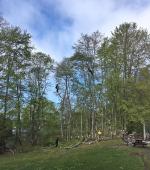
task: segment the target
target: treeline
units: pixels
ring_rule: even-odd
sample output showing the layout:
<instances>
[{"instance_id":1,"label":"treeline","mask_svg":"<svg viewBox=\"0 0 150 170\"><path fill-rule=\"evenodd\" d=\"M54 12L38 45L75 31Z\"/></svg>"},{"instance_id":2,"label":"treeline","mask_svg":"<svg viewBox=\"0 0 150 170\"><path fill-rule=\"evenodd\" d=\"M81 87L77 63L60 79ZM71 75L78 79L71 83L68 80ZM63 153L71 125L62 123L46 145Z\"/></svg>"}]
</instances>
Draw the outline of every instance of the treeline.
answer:
<instances>
[{"instance_id":1,"label":"treeline","mask_svg":"<svg viewBox=\"0 0 150 170\"><path fill-rule=\"evenodd\" d=\"M136 23L125 23L115 28L110 37L105 37L98 31L91 34L82 34L80 39L74 46L74 55L69 58L65 58L57 67L56 76L58 96L60 99L61 127L61 135L69 139L73 136L88 137L95 138L99 129L103 135L108 136L116 135L122 130L126 130L131 132L137 130L142 136L144 132L144 139L145 137L145 129L148 129L150 125L150 67L149 63L150 61L150 36L147 30L137 27Z\"/></svg>"},{"instance_id":2,"label":"treeline","mask_svg":"<svg viewBox=\"0 0 150 170\"><path fill-rule=\"evenodd\" d=\"M33 48L31 44L31 35L17 27L10 26L3 18L0 18L0 120L0 142L4 143L9 140L10 142L14 142L17 146L18 144L22 145L23 141L28 142L34 145L37 144L43 144L49 141L52 134L56 134L57 136L58 132L59 122L58 113L53 102L48 100L46 97L46 92L49 86L49 76L53 70L53 66L54 62L50 56L46 54L39 52L33 52Z\"/></svg>"},{"instance_id":3,"label":"treeline","mask_svg":"<svg viewBox=\"0 0 150 170\"><path fill-rule=\"evenodd\" d=\"M147 123L150 119L150 67L149 63L150 59L150 36L148 32L142 28L138 28L135 23L125 23L116 28L112 33L110 37L105 37L98 31L91 34L82 34L79 40L74 46L74 52L73 56L66 58L53 69L54 65L54 60L48 55L40 52L34 53L31 43L31 35L17 27L11 27L2 17L0 20L0 114L1 118L0 123L0 132L1 144L13 137L16 144L20 144L27 142L34 145L39 144L45 145L50 143L50 138L62 137L64 139L69 140L73 138L79 138L88 137L95 138L98 130L102 131L102 135L109 136L115 135L122 130L132 130L139 124L145 128L148 124ZM53 103L46 98L47 90L50 85L49 75L55 71L56 93L60 101L57 109Z\"/></svg>"}]
</instances>

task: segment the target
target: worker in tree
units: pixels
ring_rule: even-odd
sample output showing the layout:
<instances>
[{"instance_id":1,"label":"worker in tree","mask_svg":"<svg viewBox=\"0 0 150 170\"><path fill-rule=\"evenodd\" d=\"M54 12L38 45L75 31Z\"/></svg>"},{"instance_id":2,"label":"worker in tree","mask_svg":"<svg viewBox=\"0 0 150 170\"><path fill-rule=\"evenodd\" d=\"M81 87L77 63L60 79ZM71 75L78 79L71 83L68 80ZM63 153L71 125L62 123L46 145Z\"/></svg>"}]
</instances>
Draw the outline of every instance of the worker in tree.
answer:
<instances>
[{"instance_id":1,"label":"worker in tree","mask_svg":"<svg viewBox=\"0 0 150 170\"><path fill-rule=\"evenodd\" d=\"M55 87L58 94L59 91L59 85L57 83Z\"/></svg>"},{"instance_id":2,"label":"worker in tree","mask_svg":"<svg viewBox=\"0 0 150 170\"><path fill-rule=\"evenodd\" d=\"M59 139L57 136L55 143L55 147L58 147Z\"/></svg>"},{"instance_id":3,"label":"worker in tree","mask_svg":"<svg viewBox=\"0 0 150 170\"><path fill-rule=\"evenodd\" d=\"M91 73L92 77L94 74L90 67L88 67L88 71Z\"/></svg>"}]
</instances>

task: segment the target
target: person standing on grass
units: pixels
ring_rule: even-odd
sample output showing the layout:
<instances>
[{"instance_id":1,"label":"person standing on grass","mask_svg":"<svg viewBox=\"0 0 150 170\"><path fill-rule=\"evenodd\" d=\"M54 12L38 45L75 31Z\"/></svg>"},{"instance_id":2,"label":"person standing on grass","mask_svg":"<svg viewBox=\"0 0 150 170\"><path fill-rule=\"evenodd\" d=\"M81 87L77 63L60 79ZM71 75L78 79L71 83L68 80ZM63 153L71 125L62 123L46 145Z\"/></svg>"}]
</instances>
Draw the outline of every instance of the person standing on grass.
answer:
<instances>
[{"instance_id":1,"label":"person standing on grass","mask_svg":"<svg viewBox=\"0 0 150 170\"><path fill-rule=\"evenodd\" d=\"M55 147L58 147L59 138L57 136L55 143Z\"/></svg>"},{"instance_id":2,"label":"person standing on grass","mask_svg":"<svg viewBox=\"0 0 150 170\"><path fill-rule=\"evenodd\" d=\"M99 130L98 133L98 141L102 140L101 139L102 132Z\"/></svg>"}]
</instances>

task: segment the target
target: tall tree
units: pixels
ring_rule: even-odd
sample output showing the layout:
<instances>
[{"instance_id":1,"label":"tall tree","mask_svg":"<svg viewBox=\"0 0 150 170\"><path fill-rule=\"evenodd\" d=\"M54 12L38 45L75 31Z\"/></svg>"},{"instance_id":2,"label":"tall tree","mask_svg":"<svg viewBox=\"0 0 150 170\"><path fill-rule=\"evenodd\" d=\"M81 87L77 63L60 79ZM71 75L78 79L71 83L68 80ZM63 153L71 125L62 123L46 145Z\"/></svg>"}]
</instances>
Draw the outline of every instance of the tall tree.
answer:
<instances>
[{"instance_id":1,"label":"tall tree","mask_svg":"<svg viewBox=\"0 0 150 170\"><path fill-rule=\"evenodd\" d=\"M57 89L57 95L59 96L60 100L60 110L61 128L61 136L64 137L64 132L65 130L65 135L68 141L71 137L71 119L72 115L71 96L72 76L73 74L72 70L72 66L68 58L65 58L57 67L56 72L56 76L55 74L57 85L59 89Z\"/></svg>"},{"instance_id":2,"label":"tall tree","mask_svg":"<svg viewBox=\"0 0 150 170\"><path fill-rule=\"evenodd\" d=\"M40 52L33 54L30 61L32 64L29 69L27 79L28 77L28 93L30 104L30 120L31 136L32 144L36 144L38 141L38 132L40 128L41 124L40 118L43 116L43 104L41 99L44 97L45 97L47 88L49 85L48 78L49 80L50 71L52 70L53 62L53 61L50 56Z\"/></svg>"},{"instance_id":3,"label":"tall tree","mask_svg":"<svg viewBox=\"0 0 150 170\"><path fill-rule=\"evenodd\" d=\"M105 85L106 93L108 97L109 104L111 112L111 118L113 122L115 130L120 123L123 129L126 128L126 127L128 112L126 109L126 104L131 101L129 101L129 88L130 84L135 82L137 78L138 73L141 67L142 67L146 64L149 54L149 36L147 31L143 29L138 29L137 25L134 23L125 23L116 28L115 30L112 34L112 37L104 42L99 52L99 57L101 61L107 63L107 74L105 78Z\"/></svg>"},{"instance_id":4,"label":"tall tree","mask_svg":"<svg viewBox=\"0 0 150 170\"><path fill-rule=\"evenodd\" d=\"M31 48L30 41L31 36L27 33L22 31L19 27L12 27L7 24L8 23L2 22L1 21L0 38L0 65L1 71L0 69L1 75L0 79L1 89L1 106L3 110L4 120L9 116L9 112L10 112L15 108L17 114L15 115L16 119L16 143L19 139L21 134L21 119L20 121L21 113L21 105L23 98L22 87L23 87L21 82L24 80L25 68L27 64L28 59L30 55Z\"/></svg>"}]
</instances>

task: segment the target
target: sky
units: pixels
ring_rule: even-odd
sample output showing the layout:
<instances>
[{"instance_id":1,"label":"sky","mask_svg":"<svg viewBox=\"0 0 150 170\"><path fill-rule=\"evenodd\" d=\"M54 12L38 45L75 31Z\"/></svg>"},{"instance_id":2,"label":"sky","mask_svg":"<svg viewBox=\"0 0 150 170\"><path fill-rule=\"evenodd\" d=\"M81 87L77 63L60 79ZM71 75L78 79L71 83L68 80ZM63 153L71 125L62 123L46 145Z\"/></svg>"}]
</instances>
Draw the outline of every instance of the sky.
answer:
<instances>
[{"instance_id":1,"label":"sky","mask_svg":"<svg viewBox=\"0 0 150 170\"><path fill-rule=\"evenodd\" d=\"M65 57L70 57L73 53L72 47L77 41L80 37L81 33L91 33L98 30L106 36L109 36L116 26L118 26L124 22L136 22L139 27L145 28L150 32L150 0L0 0L0 13L10 24L21 27L23 30L27 30L32 36L32 42L35 47L37 51L41 51L46 53L50 55L55 61L59 62Z\"/></svg>"},{"instance_id":2,"label":"sky","mask_svg":"<svg viewBox=\"0 0 150 170\"><path fill-rule=\"evenodd\" d=\"M29 32L32 36L32 41L37 50L39 50L49 54L57 61L61 61L65 57L69 57L73 52L72 47L76 41L80 38L81 33L91 33L97 30L106 35L110 35L110 32L114 30L115 27L124 22L135 22L141 27L146 28L150 31L150 0L0 0L0 13L7 21L13 25L16 25Z\"/></svg>"}]
</instances>

